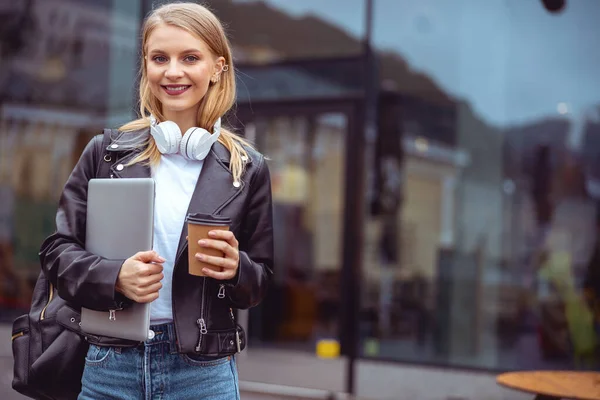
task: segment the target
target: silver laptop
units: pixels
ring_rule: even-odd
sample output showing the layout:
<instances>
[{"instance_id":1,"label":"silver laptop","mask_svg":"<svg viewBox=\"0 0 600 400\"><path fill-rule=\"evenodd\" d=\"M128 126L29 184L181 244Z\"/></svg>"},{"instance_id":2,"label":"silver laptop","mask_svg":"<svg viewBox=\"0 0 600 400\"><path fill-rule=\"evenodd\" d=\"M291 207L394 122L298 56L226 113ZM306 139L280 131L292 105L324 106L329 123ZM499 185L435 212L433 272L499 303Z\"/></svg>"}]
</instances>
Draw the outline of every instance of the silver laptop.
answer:
<instances>
[{"instance_id":1,"label":"silver laptop","mask_svg":"<svg viewBox=\"0 0 600 400\"><path fill-rule=\"evenodd\" d=\"M153 232L155 187L153 178L124 178L122 179L93 179L89 180L87 203L86 250L107 259L126 259L141 251L151 250L153 246ZM150 325L150 304L135 303L123 310L101 312L82 308L81 319L81 328L83 332L110 337L143 341L153 336L149 329Z\"/></svg>"}]
</instances>

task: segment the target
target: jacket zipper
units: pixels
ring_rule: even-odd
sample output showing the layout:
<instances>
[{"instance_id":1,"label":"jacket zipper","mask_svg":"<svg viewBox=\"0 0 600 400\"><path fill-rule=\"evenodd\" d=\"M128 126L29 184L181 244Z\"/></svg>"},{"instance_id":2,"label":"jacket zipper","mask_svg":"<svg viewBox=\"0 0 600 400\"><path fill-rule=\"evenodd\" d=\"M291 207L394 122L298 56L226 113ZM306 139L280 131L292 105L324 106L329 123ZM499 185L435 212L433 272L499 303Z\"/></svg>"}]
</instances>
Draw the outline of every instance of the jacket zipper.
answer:
<instances>
[{"instance_id":1,"label":"jacket zipper","mask_svg":"<svg viewBox=\"0 0 600 400\"><path fill-rule=\"evenodd\" d=\"M232 308L230 308L230 313L231 319L233 323L235 331L235 338L237 350L238 353L241 353L241 342L238 329L237 330L237 325L235 321L235 319Z\"/></svg>"},{"instance_id":2,"label":"jacket zipper","mask_svg":"<svg viewBox=\"0 0 600 400\"><path fill-rule=\"evenodd\" d=\"M12 335L11 340L12 341L13 341L17 338L23 336L24 336L25 332L23 331L24 332L20 332L16 334Z\"/></svg>"},{"instance_id":3,"label":"jacket zipper","mask_svg":"<svg viewBox=\"0 0 600 400\"><path fill-rule=\"evenodd\" d=\"M173 294L173 286L172 289L172 298L171 302L173 313L173 318L176 329L175 330L176 340L179 350L181 350L181 343L179 329L177 329L177 322L178 320L177 315L176 298ZM183 253L188 246L187 242L186 242L180 252L176 255L175 262L173 266L173 276L176 276L177 271L180 259ZM200 325L200 320L197 320L197 324Z\"/></svg>"},{"instance_id":4,"label":"jacket zipper","mask_svg":"<svg viewBox=\"0 0 600 400\"><path fill-rule=\"evenodd\" d=\"M52 283L49 283L49 292L48 301L47 303L42 310L40 314L40 321L43 321L45 318L45 314L46 310L53 298L53 287Z\"/></svg>"},{"instance_id":5,"label":"jacket zipper","mask_svg":"<svg viewBox=\"0 0 600 400\"><path fill-rule=\"evenodd\" d=\"M109 309L109 321L116 321L116 311L121 311L124 309L121 305L120 308L118 305L118 307L113 309Z\"/></svg>"},{"instance_id":6,"label":"jacket zipper","mask_svg":"<svg viewBox=\"0 0 600 400\"><path fill-rule=\"evenodd\" d=\"M225 286L224 284L220 284L219 291L217 297L220 299L224 299L225 297Z\"/></svg>"},{"instance_id":7,"label":"jacket zipper","mask_svg":"<svg viewBox=\"0 0 600 400\"><path fill-rule=\"evenodd\" d=\"M201 352L201 347L203 335L207 333L207 328L206 323L204 317L205 296L206 282L206 278L203 278L202 294L201 307L201 313L200 317L197 321L198 326L200 330L199 338L198 343L196 347L196 352Z\"/></svg>"}]
</instances>

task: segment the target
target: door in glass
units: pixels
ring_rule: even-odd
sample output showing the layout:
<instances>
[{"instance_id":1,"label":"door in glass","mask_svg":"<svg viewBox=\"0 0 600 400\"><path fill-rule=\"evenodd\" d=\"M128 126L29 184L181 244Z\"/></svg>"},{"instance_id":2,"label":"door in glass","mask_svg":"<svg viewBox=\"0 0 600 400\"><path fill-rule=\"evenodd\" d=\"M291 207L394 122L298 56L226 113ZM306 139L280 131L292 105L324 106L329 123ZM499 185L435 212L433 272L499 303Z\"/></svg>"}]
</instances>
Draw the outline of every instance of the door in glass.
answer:
<instances>
[{"instance_id":1,"label":"door in glass","mask_svg":"<svg viewBox=\"0 0 600 400\"><path fill-rule=\"evenodd\" d=\"M318 348L336 354L339 332L340 299L341 295L340 276L342 269L342 246L345 166L348 114L341 112L256 117L244 123L245 134L267 158L272 183L275 247L274 278L267 297L260 306L252 309L249 314L249 356L241 364L241 377L245 380L300 386L328 389L329 382L318 383L311 377L280 370L295 366L289 363L289 357L293 357L296 369L302 363L317 376L319 368L332 367L331 363L339 362L340 377L343 366L339 360L322 360L317 357ZM278 369L275 380L269 366L262 365L265 356L279 359L270 364ZM261 363L261 368L250 368L257 362Z\"/></svg>"}]
</instances>

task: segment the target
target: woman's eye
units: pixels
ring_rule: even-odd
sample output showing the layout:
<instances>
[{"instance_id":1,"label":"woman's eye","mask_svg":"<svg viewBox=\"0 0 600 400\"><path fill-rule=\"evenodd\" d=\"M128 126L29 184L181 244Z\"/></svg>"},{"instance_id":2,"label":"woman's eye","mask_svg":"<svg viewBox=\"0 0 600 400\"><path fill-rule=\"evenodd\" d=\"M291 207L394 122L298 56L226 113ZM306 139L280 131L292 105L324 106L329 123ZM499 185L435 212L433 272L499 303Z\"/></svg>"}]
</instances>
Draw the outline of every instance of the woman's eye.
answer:
<instances>
[{"instance_id":1,"label":"woman's eye","mask_svg":"<svg viewBox=\"0 0 600 400\"><path fill-rule=\"evenodd\" d=\"M195 62L199 60L200 59L196 56L195 56L189 55L191 56L186 56L184 59L184 61L189 62Z\"/></svg>"},{"instance_id":2,"label":"woman's eye","mask_svg":"<svg viewBox=\"0 0 600 400\"><path fill-rule=\"evenodd\" d=\"M153 59L154 61L159 63L163 63L167 61L166 57L162 56L157 56L153 57Z\"/></svg>"}]
</instances>

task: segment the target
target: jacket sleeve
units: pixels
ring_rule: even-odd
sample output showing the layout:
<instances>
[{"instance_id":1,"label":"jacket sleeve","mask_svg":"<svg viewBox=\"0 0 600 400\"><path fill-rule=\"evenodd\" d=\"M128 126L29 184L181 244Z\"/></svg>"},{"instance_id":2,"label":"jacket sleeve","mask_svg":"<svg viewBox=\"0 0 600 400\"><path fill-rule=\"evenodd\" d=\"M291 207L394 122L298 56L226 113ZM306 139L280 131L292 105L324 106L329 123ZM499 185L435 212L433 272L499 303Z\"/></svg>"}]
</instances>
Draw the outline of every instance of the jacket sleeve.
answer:
<instances>
[{"instance_id":1,"label":"jacket sleeve","mask_svg":"<svg viewBox=\"0 0 600 400\"><path fill-rule=\"evenodd\" d=\"M98 135L88 143L67 181L61 196L56 216L56 231L42 243L39 255L42 269L46 277L56 288L61 298L78 306L101 311L122 308L127 299L123 296L115 292L115 283L124 260L108 260L85 251L86 229L87 195L88 181L95 177L102 143L102 135Z\"/></svg>"},{"instance_id":2,"label":"jacket sleeve","mask_svg":"<svg viewBox=\"0 0 600 400\"><path fill-rule=\"evenodd\" d=\"M269 281L273 273L273 217L270 173L264 157L260 157L256 175L250 185L251 192L241 232L242 236L239 240L239 251L240 263L237 275L230 284L229 297L235 307L241 309L251 308L259 304L266 295Z\"/></svg>"}]
</instances>

